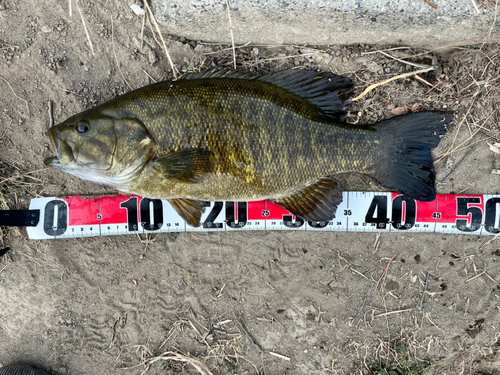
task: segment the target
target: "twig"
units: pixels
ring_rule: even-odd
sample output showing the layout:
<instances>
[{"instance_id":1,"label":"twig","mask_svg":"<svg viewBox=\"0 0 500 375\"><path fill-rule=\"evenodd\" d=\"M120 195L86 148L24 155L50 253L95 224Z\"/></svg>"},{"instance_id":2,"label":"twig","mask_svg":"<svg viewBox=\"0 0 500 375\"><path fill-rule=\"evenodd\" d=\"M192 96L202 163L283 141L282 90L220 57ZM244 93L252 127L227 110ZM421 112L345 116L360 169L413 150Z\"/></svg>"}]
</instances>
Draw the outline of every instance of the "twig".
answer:
<instances>
[{"instance_id":1,"label":"twig","mask_svg":"<svg viewBox=\"0 0 500 375\"><path fill-rule=\"evenodd\" d=\"M397 255L396 253L389 261L384 271L384 272L380 278L377 284L376 289L376 291L380 283L380 288L382 288L382 286L385 282L389 268L390 265Z\"/></svg>"},{"instance_id":2,"label":"twig","mask_svg":"<svg viewBox=\"0 0 500 375\"><path fill-rule=\"evenodd\" d=\"M206 364L199 360L188 355L187 356L177 353L170 351L168 351L156 357L148 359L144 361L138 365L129 367L121 368L124 369L131 369L143 365L146 367L144 371L141 372L141 375L146 373L149 368L157 361L166 361L170 360L187 363L191 364L200 374L207 375L214 375L207 366Z\"/></svg>"},{"instance_id":3,"label":"twig","mask_svg":"<svg viewBox=\"0 0 500 375\"><path fill-rule=\"evenodd\" d=\"M413 309L409 308L411 309L406 309L394 311L383 313L376 315L374 315L374 318L384 316L396 314L404 312L410 311Z\"/></svg>"},{"instance_id":4,"label":"twig","mask_svg":"<svg viewBox=\"0 0 500 375\"><path fill-rule=\"evenodd\" d=\"M366 88L360 95L353 99L351 100L353 101L357 101L363 97L369 92L380 86L381 86L398 79L403 79L414 75L428 72L434 70L434 69L435 68L431 67L429 68L399 75L393 77L387 80L373 84Z\"/></svg>"},{"instance_id":5,"label":"twig","mask_svg":"<svg viewBox=\"0 0 500 375\"><path fill-rule=\"evenodd\" d=\"M52 106L52 102L50 99L48 103L49 121L49 125L50 127L54 126L53 110Z\"/></svg>"},{"instance_id":6,"label":"twig","mask_svg":"<svg viewBox=\"0 0 500 375\"><path fill-rule=\"evenodd\" d=\"M478 15L482 14L481 13L475 1L473 0L471 0L472 3Z\"/></svg>"},{"instance_id":7,"label":"twig","mask_svg":"<svg viewBox=\"0 0 500 375\"><path fill-rule=\"evenodd\" d=\"M366 304L367 298L367 297L366 295L363 301L362 305L359 310L356 316L357 317L361 316L362 311L364 308Z\"/></svg>"},{"instance_id":8,"label":"twig","mask_svg":"<svg viewBox=\"0 0 500 375\"><path fill-rule=\"evenodd\" d=\"M490 36L496 23L498 12L497 13L498 5L498 0L495 1L494 19L489 30L488 36L486 40L483 43L480 49L481 50L488 41L489 43ZM483 25L484 23L484 18L483 20Z\"/></svg>"},{"instance_id":9,"label":"twig","mask_svg":"<svg viewBox=\"0 0 500 375\"><path fill-rule=\"evenodd\" d=\"M216 325L224 325L228 323L232 322L232 320L227 319L223 321L221 321L216 323Z\"/></svg>"},{"instance_id":10,"label":"twig","mask_svg":"<svg viewBox=\"0 0 500 375\"><path fill-rule=\"evenodd\" d=\"M276 357L286 360L286 361L290 361L290 358L280 354L273 352L269 351L268 353Z\"/></svg>"},{"instance_id":11,"label":"twig","mask_svg":"<svg viewBox=\"0 0 500 375\"><path fill-rule=\"evenodd\" d=\"M367 52L363 52L360 54L365 55L379 53L381 51L389 51L396 50L411 49L411 47L395 47L393 48L392 48L381 50Z\"/></svg>"},{"instance_id":12,"label":"twig","mask_svg":"<svg viewBox=\"0 0 500 375\"><path fill-rule=\"evenodd\" d=\"M18 250L17 251L17 252L25 256L30 259L36 263L40 266L42 266L42 264L38 262L36 258L33 257ZM46 262L40 259L41 262L44 263Z\"/></svg>"},{"instance_id":13,"label":"twig","mask_svg":"<svg viewBox=\"0 0 500 375\"><path fill-rule=\"evenodd\" d=\"M431 5L433 8L438 9L439 9L439 7L428 0L424 0L427 4Z\"/></svg>"},{"instance_id":14,"label":"twig","mask_svg":"<svg viewBox=\"0 0 500 375\"><path fill-rule=\"evenodd\" d=\"M457 138L462 125L465 121L475 102L475 99L473 99L471 103L471 104L466 112L466 113L463 118L458 125L457 129L456 129L454 138L453 139L452 143L448 149L447 153L448 152L450 152L453 148ZM440 158L438 161L441 160Z\"/></svg>"},{"instance_id":15,"label":"twig","mask_svg":"<svg viewBox=\"0 0 500 375\"><path fill-rule=\"evenodd\" d=\"M443 159L446 156L454 152L460 147L462 146L469 141L472 140L475 135L483 128L486 123L491 117L494 113L495 112L492 112L483 123L469 138L464 141L459 145L450 151L450 150L447 152L439 157L439 158L436 162L436 163ZM450 147L450 149L453 147L453 143Z\"/></svg>"},{"instance_id":16,"label":"twig","mask_svg":"<svg viewBox=\"0 0 500 375\"><path fill-rule=\"evenodd\" d=\"M140 48L141 54L143 50L144 38L144 30L145 26L146 14L144 13L142 22L141 31L141 43Z\"/></svg>"},{"instance_id":17,"label":"twig","mask_svg":"<svg viewBox=\"0 0 500 375\"><path fill-rule=\"evenodd\" d=\"M429 82L418 75L415 75L415 79L416 79L425 84L433 88L435 88L435 86Z\"/></svg>"},{"instance_id":18,"label":"twig","mask_svg":"<svg viewBox=\"0 0 500 375\"><path fill-rule=\"evenodd\" d=\"M263 351L262 347L258 344L250 334L245 328L241 322L236 316L234 313L233 315L238 324L241 328L252 343L256 346L259 351L259 352L263 352Z\"/></svg>"},{"instance_id":19,"label":"twig","mask_svg":"<svg viewBox=\"0 0 500 375\"><path fill-rule=\"evenodd\" d=\"M156 80L147 72L143 69L143 72L155 83L158 81Z\"/></svg>"},{"instance_id":20,"label":"twig","mask_svg":"<svg viewBox=\"0 0 500 375\"><path fill-rule=\"evenodd\" d=\"M304 260L304 259L299 250L297 249L296 248L297 253L302 260Z\"/></svg>"},{"instance_id":21,"label":"twig","mask_svg":"<svg viewBox=\"0 0 500 375\"><path fill-rule=\"evenodd\" d=\"M77 7L78 10L81 17L82 22L87 39L93 56L94 55L95 55L93 47L88 30L85 22L84 17L79 4L79 0L75 0Z\"/></svg>"},{"instance_id":22,"label":"twig","mask_svg":"<svg viewBox=\"0 0 500 375\"><path fill-rule=\"evenodd\" d=\"M116 64L119 71L123 79L131 91L133 89L124 76L119 63L117 57L115 49L114 36L114 29L113 16L110 14L112 30L112 46Z\"/></svg>"},{"instance_id":23,"label":"twig","mask_svg":"<svg viewBox=\"0 0 500 375\"><path fill-rule=\"evenodd\" d=\"M258 62L263 62L267 61L280 60L289 58L293 58L305 56L310 56L314 54L312 53L306 53L298 55L294 55L279 57L269 58L258 60Z\"/></svg>"},{"instance_id":24,"label":"twig","mask_svg":"<svg viewBox=\"0 0 500 375\"><path fill-rule=\"evenodd\" d=\"M426 313L426 317L430 323L436 327L438 329L444 334L446 334L444 330L439 327L432 321L430 317L430 313Z\"/></svg>"},{"instance_id":25,"label":"twig","mask_svg":"<svg viewBox=\"0 0 500 375\"><path fill-rule=\"evenodd\" d=\"M408 61L402 60L391 55L383 51L377 51L385 56L400 62L402 63L416 67L420 69L426 69L430 67L429 65L419 64L413 63Z\"/></svg>"},{"instance_id":26,"label":"twig","mask_svg":"<svg viewBox=\"0 0 500 375\"><path fill-rule=\"evenodd\" d=\"M351 268L350 269L356 273L363 277L367 280L369 281L370 279L366 276L360 272L355 269L351 266Z\"/></svg>"},{"instance_id":27,"label":"twig","mask_svg":"<svg viewBox=\"0 0 500 375\"><path fill-rule=\"evenodd\" d=\"M9 82L4 78L0 76L0 80L1 78L9 87L12 92L16 98L26 103L27 110L28 116L29 114L29 110L28 101L19 97L15 92Z\"/></svg>"},{"instance_id":28,"label":"twig","mask_svg":"<svg viewBox=\"0 0 500 375\"><path fill-rule=\"evenodd\" d=\"M232 46L233 59L234 69L238 68L237 67L236 64L235 45L234 39L233 30L230 12L230 4L229 0L226 0L227 10L229 22L230 34L231 34Z\"/></svg>"},{"instance_id":29,"label":"twig","mask_svg":"<svg viewBox=\"0 0 500 375\"><path fill-rule=\"evenodd\" d=\"M379 232L376 233L376 238L374 244L374 249L373 253L377 252L380 245L380 243L381 233Z\"/></svg>"},{"instance_id":30,"label":"twig","mask_svg":"<svg viewBox=\"0 0 500 375\"><path fill-rule=\"evenodd\" d=\"M148 12L155 26L156 30L159 35L163 45L164 50L172 70L174 77L176 81L178 77L174 66L164 40L159 28L158 24L152 12L148 3L148 0L144 0L144 4L148 10Z\"/></svg>"},{"instance_id":31,"label":"twig","mask_svg":"<svg viewBox=\"0 0 500 375\"><path fill-rule=\"evenodd\" d=\"M225 51L232 50L232 47L229 48L221 49L214 52L210 52L202 53L202 55L205 55L218 54ZM252 42L248 42L240 46L234 47L240 49L245 47L249 45ZM255 44L254 46L256 46ZM268 47L267 45L266 47Z\"/></svg>"},{"instance_id":32,"label":"twig","mask_svg":"<svg viewBox=\"0 0 500 375\"><path fill-rule=\"evenodd\" d=\"M0 184L2 184L7 181L15 179L19 177L24 177L26 175L43 171L51 169L52 168L42 168L44 169L34 170L36 171L27 172L21 175L17 176L10 177L0 181Z\"/></svg>"},{"instance_id":33,"label":"twig","mask_svg":"<svg viewBox=\"0 0 500 375\"><path fill-rule=\"evenodd\" d=\"M72 17L72 0L68 0L69 6L69 17Z\"/></svg>"},{"instance_id":34,"label":"twig","mask_svg":"<svg viewBox=\"0 0 500 375\"><path fill-rule=\"evenodd\" d=\"M209 350L213 349L211 347L206 340L204 335L201 334L201 333L196 327L191 320L187 320L190 325L198 334L202 339L209 349ZM194 320L194 316L193 314L193 318Z\"/></svg>"},{"instance_id":35,"label":"twig","mask_svg":"<svg viewBox=\"0 0 500 375\"><path fill-rule=\"evenodd\" d=\"M412 58L421 56L429 54L436 51L457 45L463 44L472 41L490 37L491 36L500 34L500 32L496 32L487 35L483 35L481 36L475 37L459 42L450 43L444 46L439 47L428 51L429 52L424 52L419 54L403 57L404 58Z\"/></svg>"},{"instance_id":36,"label":"twig","mask_svg":"<svg viewBox=\"0 0 500 375\"><path fill-rule=\"evenodd\" d=\"M430 273L428 270L427 273L426 278L425 285L422 297L420 303L419 309L421 310L423 309L423 305L424 301L428 286L428 282Z\"/></svg>"},{"instance_id":37,"label":"twig","mask_svg":"<svg viewBox=\"0 0 500 375\"><path fill-rule=\"evenodd\" d=\"M499 287L500 287L500 284L495 280L485 271L484 270L484 274L491 280Z\"/></svg>"},{"instance_id":38,"label":"twig","mask_svg":"<svg viewBox=\"0 0 500 375\"><path fill-rule=\"evenodd\" d=\"M442 182L439 183L445 184L451 176L452 175L456 172L456 170L465 160L472 152L474 150L472 149L467 152L467 153L458 164L456 164L454 169L448 174Z\"/></svg>"},{"instance_id":39,"label":"twig","mask_svg":"<svg viewBox=\"0 0 500 375\"><path fill-rule=\"evenodd\" d=\"M222 287L216 297L211 297L213 298L218 301L218 300L222 298L222 294L225 287L227 283L226 281Z\"/></svg>"},{"instance_id":40,"label":"twig","mask_svg":"<svg viewBox=\"0 0 500 375\"><path fill-rule=\"evenodd\" d=\"M494 140L496 141L497 139L491 136L484 135L488 138L484 139L482 139L472 142L469 144L462 147L458 146L447 154L442 154L445 156L449 155L455 152L465 150L475 144L489 140ZM435 162L442 160L442 157L441 159L439 159ZM461 148L458 148L459 147Z\"/></svg>"},{"instance_id":41,"label":"twig","mask_svg":"<svg viewBox=\"0 0 500 375\"><path fill-rule=\"evenodd\" d=\"M471 278L467 280L466 279L466 283L475 279L478 278L484 274L485 274L485 271L481 272L480 274L478 274Z\"/></svg>"},{"instance_id":42,"label":"twig","mask_svg":"<svg viewBox=\"0 0 500 375\"><path fill-rule=\"evenodd\" d=\"M495 237L489 240L483 244L480 248L481 249L487 245L495 240L499 239L500 237L500 233L496 234L498 235L495 235Z\"/></svg>"},{"instance_id":43,"label":"twig","mask_svg":"<svg viewBox=\"0 0 500 375\"><path fill-rule=\"evenodd\" d=\"M475 185L469 184L469 186L456 193L456 195L459 195L470 189L471 187L475 187L473 186Z\"/></svg>"}]
</instances>

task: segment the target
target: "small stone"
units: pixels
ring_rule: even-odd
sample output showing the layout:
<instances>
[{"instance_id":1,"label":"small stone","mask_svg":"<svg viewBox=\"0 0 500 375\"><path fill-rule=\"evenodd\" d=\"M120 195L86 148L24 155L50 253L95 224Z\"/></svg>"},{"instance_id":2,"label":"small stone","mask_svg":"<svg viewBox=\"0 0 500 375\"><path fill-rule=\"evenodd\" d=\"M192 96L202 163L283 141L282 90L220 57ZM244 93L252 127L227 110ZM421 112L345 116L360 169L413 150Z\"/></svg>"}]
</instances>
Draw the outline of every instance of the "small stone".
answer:
<instances>
[{"instance_id":1,"label":"small stone","mask_svg":"<svg viewBox=\"0 0 500 375\"><path fill-rule=\"evenodd\" d=\"M370 60L365 56L361 56L363 57L359 57L355 59L355 62L358 63L366 63Z\"/></svg>"},{"instance_id":2,"label":"small stone","mask_svg":"<svg viewBox=\"0 0 500 375\"><path fill-rule=\"evenodd\" d=\"M52 31L51 28L46 25L44 25L41 27L41 31L45 33L50 33Z\"/></svg>"},{"instance_id":3,"label":"small stone","mask_svg":"<svg viewBox=\"0 0 500 375\"><path fill-rule=\"evenodd\" d=\"M156 53L152 50L150 50L148 54L148 59L150 64L152 65L158 60L157 57Z\"/></svg>"},{"instance_id":4,"label":"small stone","mask_svg":"<svg viewBox=\"0 0 500 375\"><path fill-rule=\"evenodd\" d=\"M129 6L135 14L139 16L144 15L145 13L144 9L142 9L139 5L135 4L133 4Z\"/></svg>"}]
</instances>

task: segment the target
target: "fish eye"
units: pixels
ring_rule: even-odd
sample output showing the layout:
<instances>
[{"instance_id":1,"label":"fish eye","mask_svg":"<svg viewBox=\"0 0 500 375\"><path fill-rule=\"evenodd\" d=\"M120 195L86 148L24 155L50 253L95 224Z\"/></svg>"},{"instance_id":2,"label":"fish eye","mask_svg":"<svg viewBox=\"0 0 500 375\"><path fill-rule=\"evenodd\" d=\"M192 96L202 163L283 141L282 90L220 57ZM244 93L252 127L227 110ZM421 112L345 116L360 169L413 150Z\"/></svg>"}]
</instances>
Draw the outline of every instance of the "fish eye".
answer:
<instances>
[{"instance_id":1,"label":"fish eye","mask_svg":"<svg viewBox=\"0 0 500 375\"><path fill-rule=\"evenodd\" d=\"M90 125L86 122L79 122L76 127L77 132L82 134L88 132L90 129Z\"/></svg>"}]
</instances>

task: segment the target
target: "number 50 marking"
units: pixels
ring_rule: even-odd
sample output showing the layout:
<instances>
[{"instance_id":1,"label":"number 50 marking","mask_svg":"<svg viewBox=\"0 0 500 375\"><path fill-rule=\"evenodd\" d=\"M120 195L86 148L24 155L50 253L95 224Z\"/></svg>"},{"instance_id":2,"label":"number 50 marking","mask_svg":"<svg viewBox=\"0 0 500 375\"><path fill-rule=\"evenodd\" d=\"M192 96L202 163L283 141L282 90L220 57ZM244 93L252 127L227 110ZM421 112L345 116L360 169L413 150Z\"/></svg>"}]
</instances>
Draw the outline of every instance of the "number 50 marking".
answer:
<instances>
[{"instance_id":1,"label":"number 50 marking","mask_svg":"<svg viewBox=\"0 0 500 375\"><path fill-rule=\"evenodd\" d=\"M482 209L474 206L470 207L470 204L481 204L481 198L477 197L458 197L457 200L457 216L467 216L471 215L471 224L469 228L467 225L469 219L456 219L456 227L460 230L466 232L472 232L478 230L481 226L483 214Z\"/></svg>"}]
</instances>

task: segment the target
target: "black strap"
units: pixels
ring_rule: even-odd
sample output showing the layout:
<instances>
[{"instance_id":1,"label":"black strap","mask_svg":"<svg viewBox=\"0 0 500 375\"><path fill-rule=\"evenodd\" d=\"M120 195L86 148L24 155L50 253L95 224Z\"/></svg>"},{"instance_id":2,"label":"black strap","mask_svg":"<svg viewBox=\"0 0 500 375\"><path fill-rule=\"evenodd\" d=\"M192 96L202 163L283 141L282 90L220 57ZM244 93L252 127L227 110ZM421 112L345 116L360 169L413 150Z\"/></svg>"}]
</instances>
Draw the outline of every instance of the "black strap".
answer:
<instances>
[{"instance_id":1,"label":"black strap","mask_svg":"<svg viewBox=\"0 0 500 375\"><path fill-rule=\"evenodd\" d=\"M40 210L36 209L37 210L0 210L0 226L17 227L26 227L35 226L39 223L40 217Z\"/></svg>"}]
</instances>

